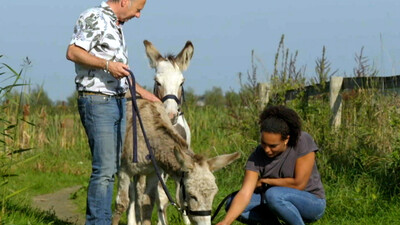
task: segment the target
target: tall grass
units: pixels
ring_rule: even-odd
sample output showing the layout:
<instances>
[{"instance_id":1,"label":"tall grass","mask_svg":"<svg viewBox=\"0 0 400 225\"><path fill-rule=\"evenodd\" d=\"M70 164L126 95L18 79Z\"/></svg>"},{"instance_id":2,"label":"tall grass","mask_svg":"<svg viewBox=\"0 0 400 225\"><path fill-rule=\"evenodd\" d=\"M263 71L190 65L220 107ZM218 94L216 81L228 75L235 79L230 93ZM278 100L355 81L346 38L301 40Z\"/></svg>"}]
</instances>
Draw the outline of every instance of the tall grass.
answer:
<instances>
[{"instance_id":1,"label":"tall grass","mask_svg":"<svg viewBox=\"0 0 400 225\"><path fill-rule=\"evenodd\" d=\"M12 179L16 176L18 176L18 173L14 173L13 168L29 162L37 157L36 155L25 157L20 156L22 153L30 151L32 148L24 143L24 140L20 141L21 137L23 140L25 133L19 133L17 129L31 123L23 119L18 119L15 114L11 116L10 109L12 105L16 103L15 101L11 101L7 98L12 90L17 87L24 85L19 82L22 72L22 70L18 72L8 65L3 62L0 67L1 84L0 91L0 102L2 103L0 106L0 196L1 204L0 223L4 219L7 209L10 200L27 189L29 185L21 185L16 188L11 188L9 184Z\"/></svg>"},{"instance_id":2,"label":"tall grass","mask_svg":"<svg viewBox=\"0 0 400 225\"><path fill-rule=\"evenodd\" d=\"M392 92L385 93L375 89L359 89L342 93L344 100L344 107L342 117L342 127L338 130L332 129L330 125L331 115L327 93L306 100L302 95L297 99L290 101L285 101L284 94L288 89L303 87L305 83L301 70L295 70L296 54L290 57L289 50L283 51L283 36L276 55L275 68L271 75L272 89L272 100L268 104L285 104L294 109L300 114L303 120L303 128L313 136L320 149L317 160L326 190L328 206L326 216L316 224L389 224L395 221L400 221L400 213L395 210L399 203L400 184L399 175L399 121L400 117L399 110L400 102L396 93ZM239 94L244 101L232 108L227 105L228 115L232 116L234 120L225 120L233 122L231 129L240 132L245 131L246 137L253 140L253 147L242 145L242 152L249 152L254 148L258 140L250 130L259 130L255 124L259 110L257 97L246 98L246 93L256 93L255 87L251 85L243 86ZM233 177L225 176L230 172L224 172L224 185L220 190L223 196L239 187L243 173L242 167L236 167ZM330 64L325 55L326 50L324 46L322 56L317 62L316 71L318 80L325 81L331 76L337 73L337 70L331 72ZM358 76L374 76L378 74L376 70L368 65L368 59L362 55L362 49L360 55L355 56L356 66L353 73ZM278 67L279 51L283 57L282 64ZM250 84L254 83L255 76L249 76ZM252 99L249 105L248 99Z\"/></svg>"},{"instance_id":3,"label":"tall grass","mask_svg":"<svg viewBox=\"0 0 400 225\"><path fill-rule=\"evenodd\" d=\"M1 205L0 224L50 224L66 224L59 220L50 212L41 212L30 207L32 195L51 192L56 188L62 188L73 183L71 180L80 180L67 174L78 175L87 173L87 165L88 155L76 150L84 144L86 148L86 140L81 139L85 137L75 114L68 113L55 106L50 108L48 105L38 104L44 93L42 89L35 89L28 93L18 92L23 87L27 85L21 80L22 69L18 72L3 62L0 67L0 148L0 195Z\"/></svg>"}]
</instances>

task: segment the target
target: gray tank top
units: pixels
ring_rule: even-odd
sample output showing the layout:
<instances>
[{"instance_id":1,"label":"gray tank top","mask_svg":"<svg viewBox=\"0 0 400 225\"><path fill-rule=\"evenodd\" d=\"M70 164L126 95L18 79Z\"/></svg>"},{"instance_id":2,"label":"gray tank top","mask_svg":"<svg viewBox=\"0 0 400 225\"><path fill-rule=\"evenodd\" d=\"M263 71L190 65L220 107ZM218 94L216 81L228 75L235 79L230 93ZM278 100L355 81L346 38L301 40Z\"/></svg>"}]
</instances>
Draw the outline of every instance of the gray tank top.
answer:
<instances>
[{"instance_id":1,"label":"gray tank top","mask_svg":"<svg viewBox=\"0 0 400 225\"><path fill-rule=\"evenodd\" d=\"M313 139L309 134L305 132L301 132L297 145L293 147L288 147L288 149L279 155L273 158L269 158L264 151L260 145L256 148L250 156L244 169L257 172L261 178L294 178L295 166L297 158L301 157L311 152L317 152L318 148ZM325 193L317 167L316 163L314 163L313 170L307 185L304 191L310 192L320 198L325 198Z\"/></svg>"}]
</instances>

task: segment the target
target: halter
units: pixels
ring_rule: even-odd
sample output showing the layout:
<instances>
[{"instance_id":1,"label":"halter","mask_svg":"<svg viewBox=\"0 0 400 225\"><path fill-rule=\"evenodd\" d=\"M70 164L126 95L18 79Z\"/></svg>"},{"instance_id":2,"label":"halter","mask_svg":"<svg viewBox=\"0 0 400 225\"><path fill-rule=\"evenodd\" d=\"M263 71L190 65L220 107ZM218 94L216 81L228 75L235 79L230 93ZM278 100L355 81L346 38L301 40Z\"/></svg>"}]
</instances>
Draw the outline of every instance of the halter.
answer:
<instances>
[{"instance_id":1,"label":"halter","mask_svg":"<svg viewBox=\"0 0 400 225\"><path fill-rule=\"evenodd\" d=\"M211 210L202 210L194 211L190 210L188 206L186 205L185 204L184 209L188 215L197 216L211 216L212 213ZM186 199L186 192L184 182L183 183L184 175L185 175L183 171L180 181L180 185L182 192L183 198L185 203L187 202Z\"/></svg>"},{"instance_id":2,"label":"halter","mask_svg":"<svg viewBox=\"0 0 400 225\"><path fill-rule=\"evenodd\" d=\"M182 88L181 95L181 99L180 99L175 95L169 94L161 97L160 95L159 97L159 92L157 86L157 84L155 84L153 89L153 93L158 97L160 98L163 103L167 100L170 99L175 100L179 107L185 100L184 93L184 89L182 85L181 88ZM180 109L177 110L180 112Z\"/></svg>"},{"instance_id":3,"label":"halter","mask_svg":"<svg viewBox=\"0 0 400 225\"><path fill-rule=\"evenodd\" d=\"M177 96L173 95L166 95L160 100L164 103L166 100L171 99L175 100L178 105L182 104L181 103L181 102L178 98Z\"/></svg>"}]
</instances>

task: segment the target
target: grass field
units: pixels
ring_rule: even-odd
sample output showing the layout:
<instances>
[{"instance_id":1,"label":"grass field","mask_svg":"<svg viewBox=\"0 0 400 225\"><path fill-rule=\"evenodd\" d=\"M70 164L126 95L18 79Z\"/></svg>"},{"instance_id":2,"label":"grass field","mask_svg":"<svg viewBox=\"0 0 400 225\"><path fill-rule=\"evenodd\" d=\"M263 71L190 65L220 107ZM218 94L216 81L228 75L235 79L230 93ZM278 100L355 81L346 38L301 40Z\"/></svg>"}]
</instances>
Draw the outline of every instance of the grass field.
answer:
<instances>
[{"instance_id":1,"label":"grass field","mask_svg":"<svg viewBox=\"0 0 400 225\"><path fill-rule=\"evenodd\" d=\"M344 124L340 131L333 134L328 125L320 121L329 120L328 110L321 100L315 100L315 105L311 105L304 111L298 109L304 120L304 129L314 136L322 151L318 155L318 163L327 195L327 210L323 218L315 224L397 224L400 219L398 188L398 165L395 156L399 149L396 141L391 142L384 139L398 139L398 122L400 117L397 113L397 105L390 106L386 109L380 105L372 112L363 112L363 105L358 110L346 108L345 115L353 120ZM43 118L45 108L36 111L32 110L26 120L35 125L18 124L17 134L27 132L30 139L25 141L28 146L36 146L32 150L19 154L15 154L9 159L15 162L35 157L29 161L10 166L7 171L7 184L2 187L2 195L5 196L26 187L26 189L3 202L2 224L65 224L55 219L51 212L40 212L30 207L32 196L53 192L62 188L77 185L87 186L90 169L90 157L85 136L76 113L58 113L57 110ZM231 108L210 106L201 107L190 105L185 110L185 114L191 126L193 138L192 146L195 152L210 156L238 151L242 153L242 158L216 174L219 191L214 201L214 208L228 194L240 188L244 165L249 154L257 144L257 134L256 123L249 124L245 121L255 118L236 118ZM76 196L75 202L79 206L80 212L84 213L86 192L82 190ZM354 118L355 114L369 113L378 117L381 112L390 119L377 118L371 119ZM175 209L169 207L170 224L180 224L180 218ZM379 96L375 104L389 104L397 99L389 96ZM15 146L22 142L23 135L17 135ZM225 213L222 209L216 220L220 220ZM44 120L48 121L45 127L39 127ZM38 140L37 136L46 140ZM65 125L66 120L71 124ZM242 112L243 116L249 112Z\"/></svg>"},{"instance_id":2,"label":"grass field","mask_svg":"<svg viewBox=\"0 0 400 225\"><path fill-rule=\"evenodd\" d=\"M325 94L307 100L299 99L284 103L299 113L303 121L303 129L312 135L320 149L317 155L317 161L327 195L327 207L325 215L316 224L346 225L351 224L400 224L400 131L400 101L396 94L361 89L345 93L341 127L337 130L331 128L329 102ZM3 86L1 90L0 129L0 197L1 203L0 224L68 224L57 219L52 212L43 212L31 207L33 196L57 191L66 187L81 185L83 188L72 196L78 208L78 213L84 214L85 208L86 189L91 168L90 163L90 155L85 134L79 120L78 114L74 105L58 105L38 104L39 95L25 97L12 92ZM184 108L185 116L191 126L193 150L197 153L212 157L224 153L240 152L243 156L231 165L215 173L219 190L213 205L215 209L220 201L228 194L240 188L244 173L243 168L249 155L258 143L258 133L257 120L260 110L254 84L242 89L240 93L230 93L223 96L224 101L210 102L203 107L196 106L193 98L187 102ZM173 207L169 207L169 224L182 224L181 218ZM219 221L225 215L223 209L214 222ZM19 73L12 71L12 77L18 80ZM168 181L168 186L172 188L174 184ZM221 99L213 96L208 99ZM121 224L127 223L125 218Z\"/></svg>"}]
</instances>

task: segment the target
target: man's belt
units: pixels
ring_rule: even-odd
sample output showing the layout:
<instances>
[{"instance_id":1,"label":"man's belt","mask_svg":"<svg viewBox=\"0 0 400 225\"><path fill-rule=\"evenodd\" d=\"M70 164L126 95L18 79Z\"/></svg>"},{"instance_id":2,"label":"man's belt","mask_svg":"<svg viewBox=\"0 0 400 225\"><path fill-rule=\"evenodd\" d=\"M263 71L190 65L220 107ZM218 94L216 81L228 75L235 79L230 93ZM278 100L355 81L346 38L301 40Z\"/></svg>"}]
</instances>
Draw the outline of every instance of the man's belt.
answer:
<instances>
[{"instance_id":1,"label":"man's belt","mask_svg":"<svg viewBox=\"0 0 400 225\"><path fill-rule=\"evenodd\" d=\"M78 96L83 96L94 95L101 96L112 97L123 98L125 97L125 93L118 94L114 95L109 95L99 92L82 91L78 91Z\"/></svg>"}]
</instances>

